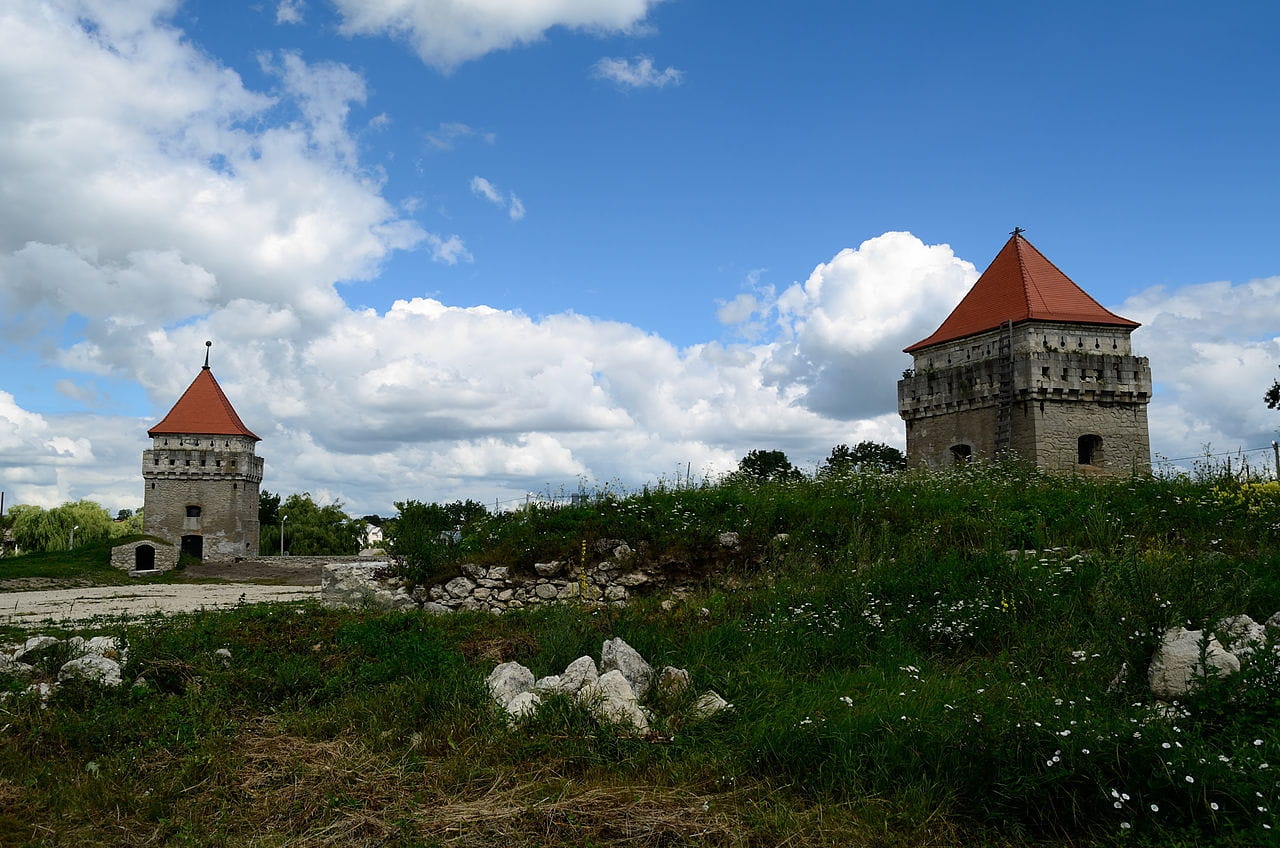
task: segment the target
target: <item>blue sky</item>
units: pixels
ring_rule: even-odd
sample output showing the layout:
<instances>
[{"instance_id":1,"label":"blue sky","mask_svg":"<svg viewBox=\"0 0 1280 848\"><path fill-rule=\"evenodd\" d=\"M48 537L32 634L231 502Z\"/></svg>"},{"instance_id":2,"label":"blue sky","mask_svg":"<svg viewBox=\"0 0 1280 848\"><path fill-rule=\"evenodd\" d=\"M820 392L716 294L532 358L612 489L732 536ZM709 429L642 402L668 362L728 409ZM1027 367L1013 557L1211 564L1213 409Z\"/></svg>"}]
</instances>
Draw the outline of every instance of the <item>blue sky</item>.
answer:
<instances>
[{"instance_id":1,"label":"blue sky","mask_svg":"<svg viewBox=\"0 0 1280 848\"><path fill-rule=\"evenodd\" d=\"M264 437L268 490L312 492L364 511L388 512L395 499L499 498L611 481L630 486L686 466L721 471L751 448L784 448L800 465L819 462L833 444L869 438L902 445L893 384L908 359L899 349L933 330L1015 227L1103 304L1146 325L1134 338L1156 374L1152 448L1166 458L1269 444L1278 423L1260 400L1280 361L1280 251L1277 247L1277 7L1267 3L717 3L694 0L290 0L247 4L166 0L18 0L0 13L0 395L0 482L15 499L48 504L88 495L116 509L142 500L136 469L146 434L199 369L204 338L214 338L214 370L246 422Z\"/></svg>"}]
</instances>

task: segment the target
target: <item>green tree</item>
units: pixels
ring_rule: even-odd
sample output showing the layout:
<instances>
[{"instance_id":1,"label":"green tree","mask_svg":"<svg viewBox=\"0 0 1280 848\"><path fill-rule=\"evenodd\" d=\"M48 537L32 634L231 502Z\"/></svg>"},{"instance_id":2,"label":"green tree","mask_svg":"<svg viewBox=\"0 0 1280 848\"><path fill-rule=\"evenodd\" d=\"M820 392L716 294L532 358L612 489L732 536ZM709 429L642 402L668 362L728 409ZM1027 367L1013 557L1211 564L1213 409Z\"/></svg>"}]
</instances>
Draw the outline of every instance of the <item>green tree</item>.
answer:
<instances>
[{"instance_id":1,"label":"green tree","mask_svg":"<svg viewBox=\"0 0 1280 848\"><path fill-rule=\"evenodd\" d=\"M279 524L281 499L280 494L274 494L262 489L259 496L259 520L260 528L265 528L269 526Z\"/></svg>"},{"instance_id":2,"label":"green tree","mask_svg":"<svg viewBox=\"0 0 1280 848\"><path fill-rule=\"evenodd\" d=\"M1280 409L1280 380L1276 380L1264 396L1264 400L1269 408L1276 409Z\"/></svg>"},{"instance_id":3,"label":"green tree","mask_svg":"<svg viewBox=\"0 0 1280 848\"><path fill-rule=\"evenodd\" d=\"M906 469L906 459L901 451L891 446L871 441L863 441L851 448L844 444L840 444L834 447L831 453L819 470L819 474L826 475L848 473L854 471L871 471L883 473Z\"/></svg>"},{"instance_id":4,"label":"green tree","mask_svg":"<svg viewBox=\"0 0 1280 848\"><path fill-rule=\"evenodd\" d=\"M776 450L757 450L751 451L739 461L738 473L757 482L794 480L800 477L801 473L790 461L784 452Z\"/></svg>"},{"instance_id":5,"label":"green tree","mask_svg":"<svg viewBox=\"0 0 1280 848\"><path fill-rule=\"evenodd\" d=\"M278 506L278 515L273 523L260 525L260 550L265 555L279 554L280 548L280 517L284 518L284 548L289 554L303 556L336 555L353 555L359 552L364 526L362 521L348 517L338 502L321 507L315 503L309 493L292 494ZM262 499L260 494L260 516Z\"/></svg>"},{"instance_id":6,"label":"green tree","mask_svg":"<svg viewBox=\"0 0 1280 848\"><path fill-rule=\"evenodd\" d=\"M456 501L447 504L425 503L411 500L395 503L398 513L395 517L384 520L382 527L386 549L404 575L415 582L428 583L447 559L453 542L452 532L464 533L489 514L483 504L472 500Z\"/></svg>"},{"instance_id":7,"label":"green tree","mask_svg":"<svg viewBox=\"0 0 1280 848\"><path fill-rule=\"evenodd\" d=\"M14 516L13 530L15 541L21 550L32 552L63 551L112 537L113 524L109 513L97 503L85 500L67 503L49 510L34 506L23 505L15 506L11 511Z\"/></svg>"}]
</instances>

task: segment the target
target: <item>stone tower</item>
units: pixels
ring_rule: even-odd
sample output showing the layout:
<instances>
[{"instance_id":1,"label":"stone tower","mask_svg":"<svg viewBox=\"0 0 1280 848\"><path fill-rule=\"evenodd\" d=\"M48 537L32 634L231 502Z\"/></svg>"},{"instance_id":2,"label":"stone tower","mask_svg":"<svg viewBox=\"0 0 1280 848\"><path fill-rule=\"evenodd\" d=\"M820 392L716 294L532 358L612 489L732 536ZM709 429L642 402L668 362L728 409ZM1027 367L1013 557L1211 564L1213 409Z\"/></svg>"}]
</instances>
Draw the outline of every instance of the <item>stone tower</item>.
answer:
<instances>
[{"instance_id":1,"label":"stone tower","mask_svg":"<svg viewBox=\"0 0 1280 848\"><path fill-rule=\"evenodd\" d=\"M1122 476L1150 471L1150 452L1146 409L1152 388L1148 359L1132 355L1130 335L1139 324L1104 309L1016 231L960 303L932 335L904 349L915 361L898 384L898 411L905 421L908 464L936 469L972 459L1018 457L1048 471Z\"/></svg>"},{"instance_id":2,"label":"stone tower","mask_svg":"<svg viewBox=\"0 0 1280 848\"><path fill-rule=\"evenodd\" d=\"M207 352L204 367L163 420L147 431L153 442L152 448L143 452L144 504L144 532L181 546L181 551L209 561L226 561L259 556L259 487L263 473L263 459L254 454L259 438L242 423L211 372Z\"/></svg>"}]
</instances>

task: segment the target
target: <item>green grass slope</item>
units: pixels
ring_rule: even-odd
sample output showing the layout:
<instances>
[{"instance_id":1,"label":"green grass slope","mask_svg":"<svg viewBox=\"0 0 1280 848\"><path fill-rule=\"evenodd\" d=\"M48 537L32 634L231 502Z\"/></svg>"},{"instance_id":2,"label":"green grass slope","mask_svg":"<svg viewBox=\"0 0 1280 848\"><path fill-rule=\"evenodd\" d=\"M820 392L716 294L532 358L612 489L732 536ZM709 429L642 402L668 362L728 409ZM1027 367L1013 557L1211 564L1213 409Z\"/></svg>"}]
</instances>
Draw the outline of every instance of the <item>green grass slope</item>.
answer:
<instances>
[{"instance_id":1,"label":"green grass slope","mask_svg":"<svg viewBox=\"0 0 1280 848\"><path fill-rule=\"evenodd\" d=\"M30 696L0 702L0 843L23 845L796 845L1275 845L1280 736L1280 664L1272 641L1238 676L1212 680L1180 704L1159 705L1146 690L1145 666L1163 631L1173 625L1211 628L1225 616L1246 613L1261 621L1280 609L1280 486L1219 479L1089 482L1010 468L971 468L944 475L861 475L764 487L730 484L603 498L594 507L502 517L474 530L457 555L524 566L548 558L573 558L601 539L625 539L640 555L706 576L702 588L667 610L656 595L622 608L563 607L503 615L374 614L303 606L251 607L112 628L130 646L125 678L147 684L108 693L64 686L44 708ZM483 679L498 661L520 660L540 676L558 672L614 635L623 637L654 664L688 668L696 690L715 688L734 709L699 722L677 703L658 710L652 735L637 738L596 723L577 704L552 698L531 721L510 727L484 692ZM716 539L727 530L740 533L742 546L730 556ZM17 691L26 682L0 673L0 688Z\"/></svg>"}]
</instances>

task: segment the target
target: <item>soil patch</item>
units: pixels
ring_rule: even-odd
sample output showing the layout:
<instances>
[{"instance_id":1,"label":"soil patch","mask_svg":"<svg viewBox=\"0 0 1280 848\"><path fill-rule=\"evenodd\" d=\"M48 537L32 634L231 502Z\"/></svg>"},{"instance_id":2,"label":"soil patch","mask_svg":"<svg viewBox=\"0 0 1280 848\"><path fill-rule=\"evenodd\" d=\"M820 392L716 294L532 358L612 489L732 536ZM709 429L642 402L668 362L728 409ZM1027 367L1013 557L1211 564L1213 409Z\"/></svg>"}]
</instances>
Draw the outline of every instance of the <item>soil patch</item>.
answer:
<instances>
[{"instance_id":1,"label":"soil patch","mask_svg":"<svg viewBox=\"0 0 1280 848\"><path fill-rule=\"evenodd\" d=\"M321 580L322 565L317 562L290 562L288 558L233 562L202 563L185 567L181 573L184 580L223 580L235 582L252 582L281 585L318 586Z\"/></svg>"}]
</instances>

